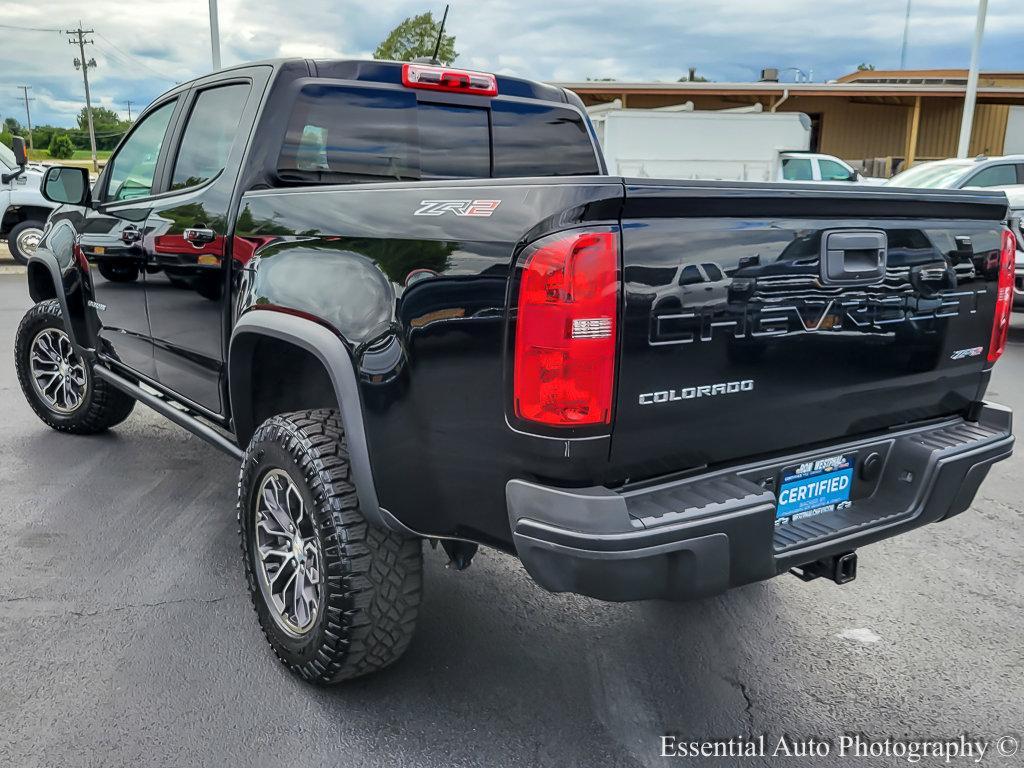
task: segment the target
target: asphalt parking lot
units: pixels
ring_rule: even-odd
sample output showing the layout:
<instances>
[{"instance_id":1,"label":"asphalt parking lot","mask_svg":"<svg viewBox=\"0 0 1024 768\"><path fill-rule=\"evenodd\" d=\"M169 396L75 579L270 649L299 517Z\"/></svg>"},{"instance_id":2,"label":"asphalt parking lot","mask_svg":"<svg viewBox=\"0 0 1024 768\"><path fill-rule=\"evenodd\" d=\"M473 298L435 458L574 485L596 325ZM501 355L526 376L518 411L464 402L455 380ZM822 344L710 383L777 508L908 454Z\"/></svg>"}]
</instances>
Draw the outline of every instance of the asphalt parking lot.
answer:
<instances>
[{"instance_id":1,"label":"asphalt parking lot","mask_svg":"<svg viewBox=\"0 0 1024 768\"><path fill-rule=\"evenodd\" d=\"M954 520L861 550L858 581L844 587L784 577L700 602L615 605L541 591L511 557L484 550L466 573L446 570L442 554L428 549L426 594L417 635L404 661L378 677L330 690L314 689L286 673L264 642L244 588L233 508L236 463L141 406L125 424L106 435L88 438L59 435L40 423L21 397L12 359L14 329L30 302L21 276L0 274L0 490L0 549L4 561L0 592L0 764L15 766L175 765L402 766L658 765L661 735L701 738L757 734L834 739L848 731L872 737L995 737L1024 732L1024 542L1021 453L993 469L972 510ZM1007 354L996 370L989 397L1024 412L1024 317L1018 316ZM785 764L863 765L834 755ZM1020 765L1019 761L990 754L986 765ZM777 764L752 758L733 765Z\"/></svg>"}]
</instances>

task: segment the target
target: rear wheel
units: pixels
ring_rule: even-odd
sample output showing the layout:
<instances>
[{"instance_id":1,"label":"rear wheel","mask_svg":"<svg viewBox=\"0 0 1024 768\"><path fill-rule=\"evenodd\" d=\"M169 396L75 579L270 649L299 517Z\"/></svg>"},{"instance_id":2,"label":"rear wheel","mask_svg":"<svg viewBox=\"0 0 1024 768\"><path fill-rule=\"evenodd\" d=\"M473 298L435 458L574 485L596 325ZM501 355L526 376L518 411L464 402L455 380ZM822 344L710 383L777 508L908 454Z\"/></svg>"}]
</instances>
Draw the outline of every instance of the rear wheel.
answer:
<instances>
[{"instance_id":1,"label":"rear wheel","mask_svg":"<svg viewBox=\"0 0 1024 768\"><path fill-rule=\"evenodd\" d=\"M278 658L294 672L310 682L331 684L374 672L394 663L405 652L414 631L422 589L422 541L378 528L363 518L351 475L345 436L336 411L314 410L276 416L261 424L250 442L241 467L237 507L243 556L249 590L261 627Z\"/></svg>"},{"instance_id":2,"label":"rear wheel","mask_svg":"<svg viewBox=\"0 0 1024 768\"><path fill-rule=\"evenodd\" d=\"M103 380L95 377L90 367L75 351L64 326L58 301L53 299L37 304L26 313L17 330L15 349L17 375L23 392L30 405L43 422L57 430L81 434L98 433L125 420L132 411L135 401Z\"/></svg>"},{"instance_id":3,"label":"rear wheel","mask_svg":"<svg viewBox=\"0 0 1024 768\"><path fill-rule=\"evenodd\" d=\"M13 227L8 236L8 247L15 261L21 264L26 264L29 258L36 250L42 238L44 222L36 220L27 220L19 223Z\"/></svg>"}]
</instances>

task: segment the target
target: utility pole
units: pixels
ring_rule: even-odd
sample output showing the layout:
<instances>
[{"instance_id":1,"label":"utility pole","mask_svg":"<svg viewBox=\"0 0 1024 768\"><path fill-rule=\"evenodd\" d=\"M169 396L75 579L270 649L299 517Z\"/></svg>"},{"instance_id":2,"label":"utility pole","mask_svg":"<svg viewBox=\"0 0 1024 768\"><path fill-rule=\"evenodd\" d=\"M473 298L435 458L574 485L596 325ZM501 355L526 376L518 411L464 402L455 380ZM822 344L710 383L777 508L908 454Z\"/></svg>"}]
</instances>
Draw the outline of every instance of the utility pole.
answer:
<instances>
[{"instance_id":1,"label":"utility pole","mask_svg":"<svg viewBox=\"0 0 1024 768\"><path fill-rule=\"evenodd\" d=\"M212 58L213 70L217 72L221 67L218 13L217 0L209 0L210 31L211 39Z\"/></svg>"},{"instance_id":2,"label":"utility pole","mask_svg":"<svg viewBox=\"0 0 1024 768\"><path fill-rule=\"evenodd\" d=\"M907 0L905 20L900 55L900 69L902 70L906 69L906 64L907 44L908 40L911 14L911 0Z\"/></svg>"},{"instance_id":3,"label":"utility pole","mask_svg":"<svg viewBox=\"0 0 1024 768\"><path fill-rule=\"evenodd\" d=\"M970 63L957 155L958 158L967 158L972 130L976 99L981 42L983 37L988 0L979 0L978 10Z\"/></svg>"},{"instance_id":4,"label":"utility pole","mask_svg":"<svg viewBox=\"0 0 1024 768\"><path fill-rule=\"evenodd\" d=\"M28 91L31 90L31 86L26 86L18 86L23 92L26 114L28 133L29 146L30 150L34 149L32 134L32 127L29 102L35 99L28 98Z\"/></svg>"},{"instance_id":5,"label":"utility pole","mask_svg":"<svg viewBox=\"0 0 1024 768\"><path fill-rule=\"evenodd\" d=\"M126 100L128 116L128 122L132 122L131 109L131 103L133 103L129 100Z\"/></svg>"},{"instance_id":6,"label":"utility pole","mask_svg":"<svg viewBox=\"0 0 1024 768\"><path fill-rule=\"evenodd\" d=\"M92 29L85 30L81 28L81 21L78 29L65 32L70 36L78 39L71 39L68 43L78 46L81 57L74 60L75 68L82 70L84 82L86 102L86 109L91 151L91 156L94 174L99 172L98 165L95 135L88 77L88 68L97 66L95 59L86 60L84 49L85 44L93 44L93 39L86 40L84 36L93 33Z\"/></svg>"}]
</instances>

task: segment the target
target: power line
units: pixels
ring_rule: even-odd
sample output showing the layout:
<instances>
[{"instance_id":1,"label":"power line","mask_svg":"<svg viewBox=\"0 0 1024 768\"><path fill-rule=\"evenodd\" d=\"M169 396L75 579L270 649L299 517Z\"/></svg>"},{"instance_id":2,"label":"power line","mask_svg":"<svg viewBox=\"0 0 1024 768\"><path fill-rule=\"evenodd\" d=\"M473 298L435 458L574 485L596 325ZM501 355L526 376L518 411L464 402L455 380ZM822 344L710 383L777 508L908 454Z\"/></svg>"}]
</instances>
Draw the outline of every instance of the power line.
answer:
<instances>
[{"instance_id":1,"label":"power line","mask_svg":"<svg viewBox=\"0 0 1024 768\"><path fill-rule=\"evenodd\" d=\"M59 33L64 31L60 29L50 28L30 27L3 24L0 24L0 29L7 29L21 31L52 32Z\"/></svg>"},{"instance_id":2,"label":"power line","mask_svg":"<svg viewBox=\"0 0 1024 768\"><path fill-rule=\"evenodd\" d=\"M154 69L133 55L121 49L104 36L101 32L94 33L108 46L130 62L133 62L165 80L176 84L180 82Z\"/></svg>"}]
</instances>

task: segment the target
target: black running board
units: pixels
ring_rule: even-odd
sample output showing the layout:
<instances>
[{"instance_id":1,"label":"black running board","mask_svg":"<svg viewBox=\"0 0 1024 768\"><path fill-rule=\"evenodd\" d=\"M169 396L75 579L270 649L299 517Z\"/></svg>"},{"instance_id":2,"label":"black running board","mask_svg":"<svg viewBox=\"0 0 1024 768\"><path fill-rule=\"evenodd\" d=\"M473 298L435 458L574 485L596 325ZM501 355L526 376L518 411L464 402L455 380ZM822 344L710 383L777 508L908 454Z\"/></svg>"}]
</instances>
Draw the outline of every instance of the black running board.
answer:
<instances>
[{"instance_id":1,"label":"black running board","mask_svg":"<svg viewBox=\"0 0 1024 768\"><path fill-rule=\"evenodd\" d=\"M225 435L201 421L189 412L179 409L163 398L148 392L137 385L100 365L95 365L93 369L94 374L193 434L237 460L241 460L244 452Z\"/></svg>"}]
</instances>

